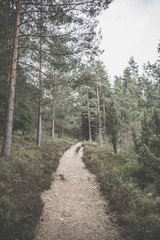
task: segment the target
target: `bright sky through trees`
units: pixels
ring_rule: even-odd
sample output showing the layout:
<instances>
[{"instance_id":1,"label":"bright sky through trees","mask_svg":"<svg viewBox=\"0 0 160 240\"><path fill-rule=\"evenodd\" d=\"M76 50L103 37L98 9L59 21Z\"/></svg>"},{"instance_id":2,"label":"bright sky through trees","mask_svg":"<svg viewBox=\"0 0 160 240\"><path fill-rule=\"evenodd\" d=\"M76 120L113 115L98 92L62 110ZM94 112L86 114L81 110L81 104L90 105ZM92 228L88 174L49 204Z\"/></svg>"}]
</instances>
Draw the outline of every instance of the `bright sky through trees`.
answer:
<instances>
[{"instance_id":1,"label":"bright sky through trees","mask_svg":"<svg viewBox=\"0 0 160 240\"><path fill-rule=\"evenodd\" d=\"M105 50L101 58L104 62L107 68L113 82L114 75L122 75L124 69L128 64L129 58L134 55L135 61L139 64L139 69L141 72L143 64L149 61L154 63L157 58L157 49L158 43L160 39L160 0L114 0L111 4L108 10L103 13L100 18L100 26L102 30L103 39L102 40L101 48Z\"/></svg>"}]
</instances>

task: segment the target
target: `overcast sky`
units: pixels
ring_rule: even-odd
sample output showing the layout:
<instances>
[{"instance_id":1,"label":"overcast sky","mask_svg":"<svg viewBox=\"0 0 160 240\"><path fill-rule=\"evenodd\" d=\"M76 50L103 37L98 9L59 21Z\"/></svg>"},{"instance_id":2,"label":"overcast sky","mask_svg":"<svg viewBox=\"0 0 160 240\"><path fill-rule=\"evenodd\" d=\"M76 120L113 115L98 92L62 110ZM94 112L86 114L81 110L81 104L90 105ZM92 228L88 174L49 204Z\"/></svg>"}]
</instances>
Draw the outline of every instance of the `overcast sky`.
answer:
<instances>
[{"instance_id":1,"label":"overcast sky","mask_svg":"<svg viewBox=\"0 0 160 240\"><path fill-rule=\"evenodd\" d=\"M150 61L151 63L157 61L157 48L160 38L160 0L114 0L110 5L109 9L104 12L100 18L100 26L102 30L103 39L102 40L101 48L105 50L101 58L105 64L107 68L112 81L115 75L122 75L124 69L128 64L129 59L132 55L139 66L140 72L143 64Z\"/></svg>"}]
</instances>

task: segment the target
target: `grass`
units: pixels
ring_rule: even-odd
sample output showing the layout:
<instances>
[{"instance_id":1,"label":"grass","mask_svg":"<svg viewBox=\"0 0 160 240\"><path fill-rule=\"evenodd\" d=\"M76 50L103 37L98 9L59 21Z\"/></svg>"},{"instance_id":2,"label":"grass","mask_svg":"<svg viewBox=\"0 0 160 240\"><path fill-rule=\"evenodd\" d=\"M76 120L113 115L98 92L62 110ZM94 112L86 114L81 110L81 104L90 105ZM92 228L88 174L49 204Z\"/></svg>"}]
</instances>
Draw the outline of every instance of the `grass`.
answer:
<instances>
[{"instance_id":1,"label":"grass","mask_svg":"<svg viewBox=\"0 0 160 240\"><path fill-rule=\"evenodd\" d=\"M2 158L0 158L0 239L11 240L28 240L33 239L34 235L34 229L38 221L43 209L43 204L41 198L41 192L45 190L49 189L52 181L52 173L56 170L59 163L59 160L65 150L69 148L73 142L72 143L68 140L58 139L48 141L41 147L37 147L34 140L27 137L14 136L13 141L12 157L9 162Z\"/></svg>"},{"instance_id":2,"label":"grass","mask_svg":"<svg viewBox=\"0 0 160 240\"><path fill-rule=\"evenodd\" d=\"M142 189L141 180L143 179L142 170L135 156L137 155L124 153L120 154L114 154L108 151L103 147L97 144L87 143L84 148L84 153L83 160L92 173L96 174L98 179L100 183L101 190L106 199L108 200L110 209L112 211L117 215L117 220L119 224L122 228L124 233L123 237L127 239L142 240L155 240L159 239L160 233L160 199L159 184L156 182L147 183Z\"/></svg>"}]
</instances>

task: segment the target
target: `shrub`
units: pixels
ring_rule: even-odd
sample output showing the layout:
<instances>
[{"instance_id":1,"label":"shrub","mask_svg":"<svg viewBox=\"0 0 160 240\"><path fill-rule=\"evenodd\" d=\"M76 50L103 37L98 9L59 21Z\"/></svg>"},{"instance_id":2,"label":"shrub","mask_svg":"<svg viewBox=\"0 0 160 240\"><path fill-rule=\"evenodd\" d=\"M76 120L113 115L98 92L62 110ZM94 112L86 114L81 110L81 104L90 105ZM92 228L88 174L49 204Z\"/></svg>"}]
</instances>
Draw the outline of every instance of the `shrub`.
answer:
<instances>
[{"instance_id":1,"label":"shrub","mask_svg":"<svg viewBox=\"0 0 160 240\"><path fill-rule=\"evenodd\" d=\"M0 161L0 239L11 240L28 240L34 238L33 230L35 226L38 221L43 209L43 205L41 197L41 191L49 189L52 181L52 171L56 171L60 158L62 154L71 144L69 141L61 140L53 141L39 148L32 139L24 137L14 137L13 152L12 161L8 162L1 158Z\"/></svg>"},{"instance_id":2,"label":"shrub","mask_svg":"<svg viewBox=\"0 0 160 240\"><path fill-rule=\"evenodd\" d=\"M144 169L137 159L137 155L133 154L131 157L127 154L118 154L116 155L108 152L103 148L98 146L94 147L90 144L89 145L85 144L83 160L90 171L96 174L98 179L100 183L101 190L103 194L109 203L110 210L116 212L118 222L123 227L124 231L125 239L130 238L128 239L141 240L155 240L159 239L160 233L160 199L159 194L160 178L156 176L151 182L143 171L147 169Z\"/></svg>"}]
</instances>

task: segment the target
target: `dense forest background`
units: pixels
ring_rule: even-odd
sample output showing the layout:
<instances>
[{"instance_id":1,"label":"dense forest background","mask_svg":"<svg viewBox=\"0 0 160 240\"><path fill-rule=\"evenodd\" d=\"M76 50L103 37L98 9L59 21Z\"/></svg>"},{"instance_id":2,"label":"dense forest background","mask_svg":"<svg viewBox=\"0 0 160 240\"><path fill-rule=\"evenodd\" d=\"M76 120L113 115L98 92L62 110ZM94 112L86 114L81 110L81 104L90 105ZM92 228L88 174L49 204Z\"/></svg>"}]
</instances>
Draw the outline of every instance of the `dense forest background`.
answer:
<instances>
[{"instance_id":1,"label":"dense forest background","mask_svg":"<svg viewBox=\"0 0 160 240\"><path fill-rule=\"evenodd\" d=\"M8 0L0 2L0 128L0 136L3 140L2 157L11 158L12 135L28 135L37 138L37 145L41 146L41 141L50 138L69 136L81 140L95 141L108 150L115 153L127 152L135 158L139 165L139 180L143 189L148 183L155 185L155 197L159 196L160 170L160 50L160 43L157 49L159 56L155 64L145 63L143 73L139 75L138 66L133 56L131 56L122 76L115 76L115 81L111 84L105 65L98 58L101 53L99 46L101 34L97 29L98 22L96 18L102 10L107 8L111 1L71 1L52 1L48 0L42 1L33 0L33 1Z\"/></svg>"},{"instance_id":2,"label":"dense forest background","mask_svg":"<svg viewBox=\"0 0 160 240\"><path fill-rule=\"evenodd\" d=\"M145 146L157 156L158 152L157 148L159 129L159 59L153 64L148 63L144 64L144 73L140 76L138 70L138 65L132 56L124 71L122 76L116 76L114 83L111 84L107 71L104 65L98 58L100 51L98 45L101 36L97 31L97 23L96 16L100 10L104 7L102 3L96 9L94 3L90 4L71 4L67 5L62 2L61 4L52 1L38 2L22 1L21 6L21 14L19 28L19 34L17 59L13 61L17 61L16 73L12 70L12 58L14 54L17 18L16 1L1 1L1 38L0 43L1 47L0 62L1 60L0 89L0 133L2 137L5 133L6 110L12 80L16 76L16 80L14 85L16 89L15 96L11 98L14 104L13 133L20 132L23 134L35 134L37 130L37 142L40 146L41 138L47 135L54 137L55 133L61 137L66 134L80 139L106 141L111 142L115 153L119 150L127 150L135 144L137 151L143 151L137 148L141 145ZM77 17L77 11L84 13ZM158 45L158 54L160 49ZM142 143L138 145L137 141Z\"/></svg>"}]
</instances>

